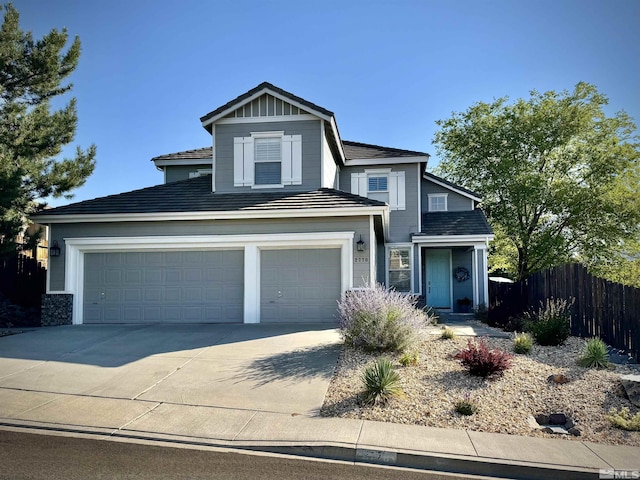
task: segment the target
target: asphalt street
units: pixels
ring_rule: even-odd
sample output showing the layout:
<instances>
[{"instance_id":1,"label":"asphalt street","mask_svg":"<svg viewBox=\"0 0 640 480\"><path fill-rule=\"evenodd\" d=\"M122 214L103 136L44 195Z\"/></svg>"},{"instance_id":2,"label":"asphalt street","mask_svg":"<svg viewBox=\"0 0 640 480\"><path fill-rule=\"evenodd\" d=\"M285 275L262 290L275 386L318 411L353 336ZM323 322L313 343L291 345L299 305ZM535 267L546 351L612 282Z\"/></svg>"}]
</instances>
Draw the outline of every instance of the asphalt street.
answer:
<instances>
[{"instance_id":1,"label":"asphalt street","mask_svg":"<svg viewBox=\"0 0 640 480\"><path fill-rule=\"evenodd\" d=\"M79 438L67 435L20 432L0 429L0 479L5 480L118 480L123 479L148 480L181 479L188 480L211 479L238 480L329 480L333 479L350 480L445 480L472 478L411 470L330 461L308 460L286 456L234 452L202 448L162 446L91 438Z\"/></svg>"}]
</instances>

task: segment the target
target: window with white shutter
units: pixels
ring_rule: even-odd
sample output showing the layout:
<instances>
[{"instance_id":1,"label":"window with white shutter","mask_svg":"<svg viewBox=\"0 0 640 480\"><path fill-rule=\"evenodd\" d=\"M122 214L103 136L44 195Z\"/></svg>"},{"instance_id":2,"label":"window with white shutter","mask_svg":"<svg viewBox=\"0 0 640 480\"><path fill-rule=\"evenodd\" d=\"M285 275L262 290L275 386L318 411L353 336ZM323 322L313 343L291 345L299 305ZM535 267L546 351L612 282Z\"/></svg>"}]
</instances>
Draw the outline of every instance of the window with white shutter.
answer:
<instances>
[{"instance_id":1,"label":"window with white shutter","mask_svg":"<svg viewBox=\"0 0 640 480\"><path fill-rule=\"evenodd\" d=\"M389 169L379 169L377 170L367 170L361 173L352 173L351 192L358 195L388 203L391 210L406 210L405 191L405 171L394 172Z\"/></svg>"},{"instance_id":2,"label":"window with white shutter","mask_svg":"<svg viewBox=\"0 0 640 480\"><path fill-rule=\"evenodd\" d=\"M234 186L249 186L253 188L275 188L287 185L302 185L302 135L284 135L284 132L255 132L249 137L234 137Z\"/></svg>"}]
</instances>

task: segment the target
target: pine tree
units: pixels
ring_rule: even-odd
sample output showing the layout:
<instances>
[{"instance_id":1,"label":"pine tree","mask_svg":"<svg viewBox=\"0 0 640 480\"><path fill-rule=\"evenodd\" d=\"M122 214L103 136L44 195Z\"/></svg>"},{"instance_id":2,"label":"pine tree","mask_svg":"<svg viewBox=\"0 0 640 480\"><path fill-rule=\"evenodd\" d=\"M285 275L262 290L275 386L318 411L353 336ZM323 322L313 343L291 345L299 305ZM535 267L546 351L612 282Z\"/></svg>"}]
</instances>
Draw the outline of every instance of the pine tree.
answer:
<instances>
[{"instance_id":1,"label":"pine tree","mask_svg":"<svg viewBox=\"0 0 640 480\"><path fill-rule=\"evenodd\" d=\"M19 26L19 13L11 3L4 6L4 21L0 30L0 234L1 250L11 250L15 248L14 239L28 223L28 216L44 207L46 197L60 197L71 198L70 191L82 185L94 170L96 147L92 145L84 151L78 147L74 158L57 159L64 147L73 141L78 121L75 98L71 99L63 109L51 111L51 99L65 94L71 90L73 84L64 82L77 66L80 53L80 41L77 36L68 49L64 51L68 36L66 29L59 31L54 29L40 40L34 40L30 32L24 33Z\"/></svg>"}]
</instances>

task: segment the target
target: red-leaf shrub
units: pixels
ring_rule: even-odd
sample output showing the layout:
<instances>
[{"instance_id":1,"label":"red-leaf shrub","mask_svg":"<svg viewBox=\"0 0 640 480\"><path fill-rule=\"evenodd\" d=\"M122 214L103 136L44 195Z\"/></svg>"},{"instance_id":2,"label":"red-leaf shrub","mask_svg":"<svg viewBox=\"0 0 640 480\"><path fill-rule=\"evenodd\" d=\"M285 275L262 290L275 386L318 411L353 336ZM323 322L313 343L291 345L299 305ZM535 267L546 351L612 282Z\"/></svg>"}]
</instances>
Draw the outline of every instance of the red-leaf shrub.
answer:
<instances>
[{"instance_id":1,"label":"red-leaf shrub","mask_svg":"<svg viewBox=\"0 0 640 480\"><path fill-rule=\"evenodd\" d=\"M486 344L485 340L481 339L478 345L469 339L467 347L454 356L454 359L459 360L464 367L468 368L470 374L476 376L486 378L500 375L511 366L512 355L498 349L490 350Z\"/></svg>"}]
</instances>

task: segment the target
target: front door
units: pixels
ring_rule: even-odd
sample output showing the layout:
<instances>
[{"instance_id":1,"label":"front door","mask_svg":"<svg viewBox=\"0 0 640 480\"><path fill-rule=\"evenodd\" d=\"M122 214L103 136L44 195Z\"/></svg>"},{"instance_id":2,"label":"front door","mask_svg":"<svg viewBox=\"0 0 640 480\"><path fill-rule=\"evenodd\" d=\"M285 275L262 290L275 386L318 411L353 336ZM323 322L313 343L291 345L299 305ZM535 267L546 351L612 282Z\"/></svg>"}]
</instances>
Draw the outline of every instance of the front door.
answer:
<instances>
[{"instance_id":1,"label":"front door","mask_svg":"<svg viewBox=\"0 0 640 480\"><path fill-rule=\"evenodd\" d=\"M426 260L426 302L428 306L435 308L451 309L451 250L439 249L427 249L425 258Z\"/></svg>"}]
</instances>

